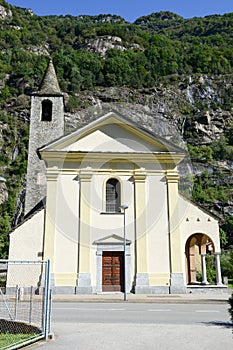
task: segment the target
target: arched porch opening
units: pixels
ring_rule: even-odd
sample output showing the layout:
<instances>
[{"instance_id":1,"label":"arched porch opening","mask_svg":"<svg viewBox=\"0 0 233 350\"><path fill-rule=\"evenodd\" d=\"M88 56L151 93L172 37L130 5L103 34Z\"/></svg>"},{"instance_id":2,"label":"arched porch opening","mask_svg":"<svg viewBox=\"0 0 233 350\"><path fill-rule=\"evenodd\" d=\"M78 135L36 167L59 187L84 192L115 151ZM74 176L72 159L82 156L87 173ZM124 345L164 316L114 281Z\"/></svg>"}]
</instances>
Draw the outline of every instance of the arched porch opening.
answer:
<instances>
[{"instance_id":1,"label":"arched porch opening","mask_svg":"<svg viewBox=\"0 0 233 350\"><path fill-rule=\"evenodd\" d=\"M215 255L216 260L220 258L215 253L215 247L213 242L210 237L205 234L201 233L195 233L189 237L186 243L185 249L186 261L186 280L188 285L202 284L204 285L208 284L207 278L206 267L206 255ZM218 276L217 277L218 282Z\"/></svg>"}]
</instances>

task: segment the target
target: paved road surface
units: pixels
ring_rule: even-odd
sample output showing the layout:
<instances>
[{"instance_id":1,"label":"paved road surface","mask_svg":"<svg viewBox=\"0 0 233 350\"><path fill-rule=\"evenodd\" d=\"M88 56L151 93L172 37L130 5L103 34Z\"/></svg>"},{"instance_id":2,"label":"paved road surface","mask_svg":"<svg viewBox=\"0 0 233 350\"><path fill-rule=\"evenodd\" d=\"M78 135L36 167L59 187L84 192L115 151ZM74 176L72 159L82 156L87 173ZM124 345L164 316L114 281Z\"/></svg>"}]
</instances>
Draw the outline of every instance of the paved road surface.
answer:
<instances>
[{"instance_id":1,"label":"paved road surface","mask_svg":"<svg viewBox=\"0 0 233 350\"><path fill-rule=\"evenodd\" d=\"M113 350L117 349L126 350L166 350L171 349L188 350L192 350L200 348L204 350L233 350L233 340L232 327L229 322L229 316L227 310L228 306L223 304L138 304L118 303L114 304L98 303L54 303L53 312L53 330L56 338L48 343L40 343L31 347L36 350L61 350L65 349L72 350L92 350L96 349L105 350Z\"/></svg>"}]
</instances>

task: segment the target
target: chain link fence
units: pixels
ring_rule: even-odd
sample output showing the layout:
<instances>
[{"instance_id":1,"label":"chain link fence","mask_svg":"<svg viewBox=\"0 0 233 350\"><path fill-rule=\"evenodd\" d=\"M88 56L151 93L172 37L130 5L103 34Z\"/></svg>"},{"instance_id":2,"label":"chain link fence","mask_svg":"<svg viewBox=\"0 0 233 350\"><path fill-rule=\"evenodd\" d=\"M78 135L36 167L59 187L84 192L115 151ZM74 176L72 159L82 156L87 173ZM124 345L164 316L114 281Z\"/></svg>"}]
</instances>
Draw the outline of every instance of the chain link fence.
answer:
<instances>
[{"instance_id":1,"label":"chain link fence","mask_svg":"<svg viewBox=\"0 0 233 350\"><path fill-rule=\"evenodd\" d=\"M50 261L18 261L0 260L0 350L13 349L24 343L29 343L38 339L43 338L47 339L50 332L51 295L50 286Z\"/></svg>"}]
</instances>

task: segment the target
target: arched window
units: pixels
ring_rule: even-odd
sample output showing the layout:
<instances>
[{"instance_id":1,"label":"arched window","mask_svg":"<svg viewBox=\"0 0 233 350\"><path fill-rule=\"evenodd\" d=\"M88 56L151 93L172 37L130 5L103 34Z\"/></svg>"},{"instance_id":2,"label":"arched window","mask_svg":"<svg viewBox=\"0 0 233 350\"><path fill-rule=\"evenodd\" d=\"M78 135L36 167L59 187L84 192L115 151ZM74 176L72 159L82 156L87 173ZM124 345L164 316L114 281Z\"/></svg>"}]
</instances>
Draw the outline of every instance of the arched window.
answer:
<instances>
[{"instance_id":1,"label":"arched window","mask_svg":"<svg viewBox=\"0 0 233 350\"><path fill-rule=\"evenodd\" d=\"M52 119L52 102L49 100L45 100L43 101L42 102L42 115L41 120L44 121L51 121Z\"/></svg>"},{"instance_id":2,"label":"arched window","mask_svg":"<svg viewBox=\"0 0 233 350\"><path fill-rule=\"evenodd\" d=\"M106 212L120 212L120 208L119 207L121 203L120 188L120 183L117 179L113 178L112 178L108 180L106 184Z\"/></svg>"}]
</instances>

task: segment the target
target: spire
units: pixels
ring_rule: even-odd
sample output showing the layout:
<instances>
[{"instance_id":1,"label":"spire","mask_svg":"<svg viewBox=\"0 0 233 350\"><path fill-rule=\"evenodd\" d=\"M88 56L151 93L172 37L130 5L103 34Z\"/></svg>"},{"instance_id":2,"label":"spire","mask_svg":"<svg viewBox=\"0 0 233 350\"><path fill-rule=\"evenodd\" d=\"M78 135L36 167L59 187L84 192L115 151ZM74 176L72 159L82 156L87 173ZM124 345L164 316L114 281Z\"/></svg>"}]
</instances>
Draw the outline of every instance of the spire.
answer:
<instances>
[{"instance_id":1,"label":"spire","mask_svg":"<svg viewBox=\"0 0 233 350\"><path fill-rule=\"evenodd\" d=\"M62 95L57 78L54 66L52 60L50 60L46 71L42 81L42 83L39 90L36 94L43 95Z\"/></svg>"}]
</instances>

